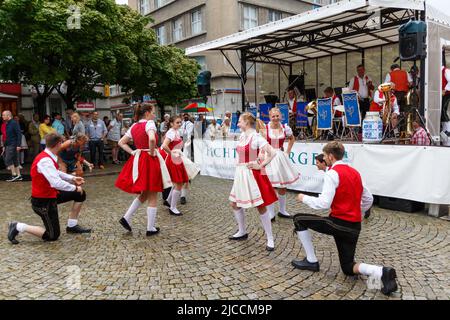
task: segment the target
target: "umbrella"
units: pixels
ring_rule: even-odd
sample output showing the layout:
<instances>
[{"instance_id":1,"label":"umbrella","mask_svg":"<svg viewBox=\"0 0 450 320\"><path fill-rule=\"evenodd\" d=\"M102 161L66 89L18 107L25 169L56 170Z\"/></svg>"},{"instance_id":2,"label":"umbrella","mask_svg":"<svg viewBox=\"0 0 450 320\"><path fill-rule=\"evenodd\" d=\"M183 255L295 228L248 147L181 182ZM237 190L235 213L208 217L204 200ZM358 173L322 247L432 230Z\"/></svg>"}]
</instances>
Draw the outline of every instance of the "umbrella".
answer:
<instances>
[{"instance_id":1,"label":"umbrella","mask_svg":"<svg viewBox=\"0 0 450 320\"><path fill-rule=\"evenodd\" d=\"M212 112L213 110L213 108L209 106L208 106L204 103L192 103L181 109L185 112L193 112L197 113L206 112Z\"/></svg>"}]
</instances>

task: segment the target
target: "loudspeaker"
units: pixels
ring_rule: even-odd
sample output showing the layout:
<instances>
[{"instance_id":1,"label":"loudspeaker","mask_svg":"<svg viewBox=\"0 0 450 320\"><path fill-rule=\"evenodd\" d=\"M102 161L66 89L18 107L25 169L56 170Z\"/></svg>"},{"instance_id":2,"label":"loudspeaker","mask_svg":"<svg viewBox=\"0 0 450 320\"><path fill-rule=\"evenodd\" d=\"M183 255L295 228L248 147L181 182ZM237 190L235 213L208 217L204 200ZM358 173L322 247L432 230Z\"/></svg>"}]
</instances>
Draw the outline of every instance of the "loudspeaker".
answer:
<instances>
[{"instance_id":1,"label":"loudspeaker","mask_svg":"<svg viewBox=\"0 0 450 320\"><path fill-rule=\"evenodd\" d=\"M300 75L290 75L289 78L289 82L290 88L297 87L297 88L301 94L304 94L305 90L305 82L304 75L302 74Z\"/></svg>"},{"instance_id":2,"label":"loudspeaker","mask_svg":"<svg viewBox=\"0 0 450 320\"><path fill-rule=\"evenodd\" d=\"M399 32L399 45L400 59L403 61L413 61L422 59L426 57L426 24L421 21L410 21L404 25L400 27Z\"/></svg>"},{"instance_id":3,"label":"loudspeaker","mask_svg":"<svg viewBox=\"0 0 450 320\"><path fill-rule=\"evenodd\" d=\"M202 71L197 77L197 87L199 95L203 97L212 95L211 94L211 86L210 88L211 72L209 71Z\"/></svg>"},{"instance_id":4,"label":"loudspeaker","mask_svg":"<svg viewBox=\"0 0 450 320\"><path fill-rule=\"evenodd\" d=\"M266 103L268 103L272 104L272 107L275 107L276 103L280 102L279 101L279 99L277 95L266 95L264 96Z\"/></svg>"}]
</instances>

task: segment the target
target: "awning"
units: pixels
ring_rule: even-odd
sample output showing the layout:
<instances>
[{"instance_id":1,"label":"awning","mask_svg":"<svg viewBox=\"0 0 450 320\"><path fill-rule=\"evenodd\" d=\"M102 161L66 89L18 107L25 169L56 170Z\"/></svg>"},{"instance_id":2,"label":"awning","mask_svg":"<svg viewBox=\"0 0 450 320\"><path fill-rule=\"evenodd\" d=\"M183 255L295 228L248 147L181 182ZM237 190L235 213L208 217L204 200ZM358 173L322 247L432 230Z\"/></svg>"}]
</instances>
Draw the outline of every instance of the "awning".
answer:
<instances>
[{"instance_id":1,"label":"awning","mask_svg":"<svg viewBox=\"0 0 450 320\"><path fill-rule=\"evenodd\" d=\"M0 92L0 99L6 99L17 100L18 98L17 96L6 94Z\"/></svg>"},{"instance_id":2,"label":"awning","mask_svg":"<svg viewBox=\"0 0 450 320\"><path fill-rule=\"evenodd\" d=\"M398 42L398 27L411 19L418 16L419 12L424 10L426 3L422 0L346 0L247 30L186 49L186 55L191 56L198 55L206 51L214 51L237 50L245 53L245 61L251 61L287 65L300 61L365 49Z\"/></svg>"}]
</instances>

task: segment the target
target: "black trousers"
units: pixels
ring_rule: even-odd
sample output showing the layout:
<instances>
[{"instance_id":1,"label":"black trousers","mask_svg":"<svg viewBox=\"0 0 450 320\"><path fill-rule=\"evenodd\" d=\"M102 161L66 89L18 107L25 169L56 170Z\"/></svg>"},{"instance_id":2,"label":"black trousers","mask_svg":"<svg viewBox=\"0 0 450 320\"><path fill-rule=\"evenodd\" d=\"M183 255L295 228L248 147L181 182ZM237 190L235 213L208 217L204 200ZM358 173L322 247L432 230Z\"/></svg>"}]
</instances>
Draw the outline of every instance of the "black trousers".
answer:
<instances>
[{"instance_id":1,"label":"black trousers","mask_svg":"<svg viewBox=\"0 0 450 320\"><path fill-rule=\"evenodd\" d=\"M450 94L448 94L442 97L442 103L441 118L441 122L446 122L450 121L450 120L448 116L448 105L450 102Z\"/></svg>"},{"instance_id":2,"label":"black trousers","mask_svg":"<svg viewBox=\"0 0 450 320\"><path fill-rule=\"evenodd\" d=\"M82 194L75 191L71 192L63 191L59 191L57 198L31 198L31 203L33 211L40 216L44 224L46 230L42 237L43 241L54 241L58 239L60 235L60 228L57 205L63 203L71 201L78 202L84 202L86 199L86 194L84 190Z\"/></svg>"},{"instance_id":3,"label":"black trousers","mask_svg":"<svg viewBox=\"0 0 450 320\"><path fill-rule=\"evenodd\" d=\"M359 100L360 109L361 113L361 122L363 121L367 112L369 111L370 107L370 99L368 98L364 99Z\"/></svg>"},{"instance_id":4,"label":"black trousers","mask_svg":"<svg viewBox=\"0 0 450 320\"><path fill-rule=\"evenodd\" d=\"M97 149L99 154L98 165L103 165L104 149L104 144L103 140L90 140L89 143L90 155L91 159L90 159L92 164L95 165L96 165L96 155Z\"/></svg>"},{"instance_id":5,"label":"black trousers","mask_svg":"<svg viewBox=\"0 0 450 320\"><path fill-rule=\"evenodd\" d=\"M296 231L303 231L310 229L318 232L324 234L332 235L334 238L338 252L341 268L344 273L349 276L354 275L353 270L355 263L354 259L356 247L362 223L358 222L355 223L332 217L323 217L310 214L296 214L293 219Z\"/></svg>"}]
</instances>

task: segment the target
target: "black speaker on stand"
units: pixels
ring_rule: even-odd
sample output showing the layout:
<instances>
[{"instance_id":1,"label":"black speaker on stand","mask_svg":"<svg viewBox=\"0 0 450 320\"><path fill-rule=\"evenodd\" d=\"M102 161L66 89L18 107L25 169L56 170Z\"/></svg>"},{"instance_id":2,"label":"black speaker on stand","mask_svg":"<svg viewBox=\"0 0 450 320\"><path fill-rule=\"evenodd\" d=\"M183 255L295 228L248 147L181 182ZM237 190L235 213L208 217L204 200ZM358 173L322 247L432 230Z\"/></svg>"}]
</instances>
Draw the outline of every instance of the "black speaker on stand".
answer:
<instances>
[{"instance_id":1,"label":"black speaker on stand","mask_svg":"<svg viewBox=\"0 0 450 320\"><path fill-rule=\"evenodd\" d=\"M426 58L426 39L427 27L425 22L421 21L414 21L412 20L407 23L403 25L399 28L399 45L400 59L403 61L414 61Z\"/></svg>"}]
</instances>

